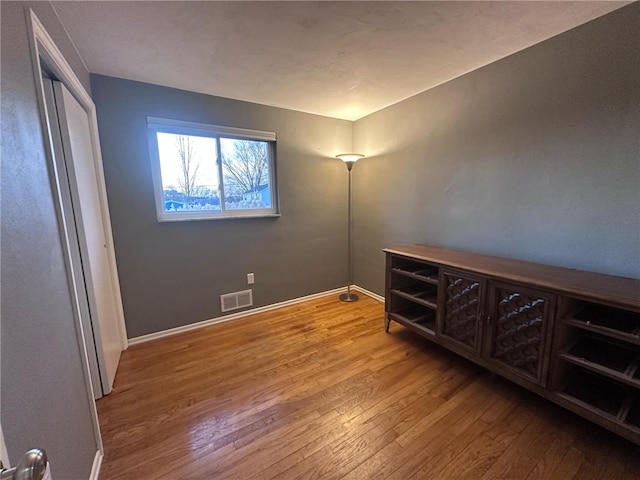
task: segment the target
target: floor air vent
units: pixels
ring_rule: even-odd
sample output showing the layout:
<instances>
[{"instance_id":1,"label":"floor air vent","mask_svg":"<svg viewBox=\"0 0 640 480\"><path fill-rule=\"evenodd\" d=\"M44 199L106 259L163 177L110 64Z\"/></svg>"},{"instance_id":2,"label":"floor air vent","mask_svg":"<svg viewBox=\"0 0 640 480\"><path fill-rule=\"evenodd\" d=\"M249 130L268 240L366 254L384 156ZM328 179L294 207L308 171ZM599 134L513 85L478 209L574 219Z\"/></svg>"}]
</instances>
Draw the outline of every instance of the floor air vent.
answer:
<instances>
[{"instance_id":1,"label":"floor air vent","mask_svg":"<svg viewBox=\"0 0 640 480\"><path fill-rule=\"evenodd\" d=\"M224 312L241 308L248 307L253 305L252 290L240 291L222 295L220 296L221 302L221 311Z\"/></svg>"}]
</instances>

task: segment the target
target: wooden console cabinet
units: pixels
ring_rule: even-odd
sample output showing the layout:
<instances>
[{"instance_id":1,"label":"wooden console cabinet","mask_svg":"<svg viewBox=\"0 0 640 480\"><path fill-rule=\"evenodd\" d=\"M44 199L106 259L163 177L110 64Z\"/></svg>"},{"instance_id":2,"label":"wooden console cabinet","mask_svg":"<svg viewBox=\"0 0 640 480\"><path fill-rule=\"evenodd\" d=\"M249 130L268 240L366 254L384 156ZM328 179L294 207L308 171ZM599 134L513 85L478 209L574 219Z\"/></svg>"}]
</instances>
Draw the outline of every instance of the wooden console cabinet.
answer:
<instances>
[{"instance_id":1,"label":"wooden console cabinet","mask_svg":"<svg viewBox=\"0 0 640 480\"><path fill-rule=\"evenodd\" d=\"M599 424L640 445L640 280L631 279L420 245L386 248L385 329L394 321L447 348Z\"/></svg>"}]
</instances>

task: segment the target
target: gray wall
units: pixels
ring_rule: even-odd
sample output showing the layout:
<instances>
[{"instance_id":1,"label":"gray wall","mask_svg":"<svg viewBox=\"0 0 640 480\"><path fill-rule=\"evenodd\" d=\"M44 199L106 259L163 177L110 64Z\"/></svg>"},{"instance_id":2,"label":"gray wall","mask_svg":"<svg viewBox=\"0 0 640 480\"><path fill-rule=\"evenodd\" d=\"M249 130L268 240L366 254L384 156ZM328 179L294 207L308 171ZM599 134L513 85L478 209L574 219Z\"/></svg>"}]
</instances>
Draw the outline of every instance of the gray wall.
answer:
<instances>
[{"instance_id":1,"label":"gray wall","mask_svg":"<svg viewBox=\"0 0 640 480\"><path fill-rule=\"evenodd\" d=\"M346 168L333 156L351 148L353 123L340 120L109 77L92 75L92 88L97 109L106 182L127 330L130 338L220 316L220 294L246 289L246 273L255 272L254 306L261 306L346 285ZM146 124L146 115L150 116L277 132L277 168L282 216L278 218L235 219L158 223L156 217Z\"/></svg>"},{"instance_id":2,"label":"gray wall","mask_svg":"<svg viewBox=\"0 0 640 480\"><path fill-rule=\"evenodd\" d=\"M97 447L94 435L72 310L71 297L64 264L60 234L45 155L29 47L25 8L32 7L85 86L89 88L89 77L50 5L43 2L18 3L2 1L1 6L1 112L2 116L1 217L1 368L1 421L11 461L15 464L25 451L36 446L45 448L49 456L55 479L88 479Z\"/></svg>"},{"instance_id":3,"label":"gray wall","mask_svg":"<svg viewBox=\"0 0 640 480\"><path fill-rule=\"evenodd\" d=\"M369 156L354 168L355 283L380 294L384 290L382 247L406 243L424 243L630 277L640 277L640 179L639 141L640 55L639 4L634 4L357 121L354 132L355 149Z\"/></svg>"}]
</instances>

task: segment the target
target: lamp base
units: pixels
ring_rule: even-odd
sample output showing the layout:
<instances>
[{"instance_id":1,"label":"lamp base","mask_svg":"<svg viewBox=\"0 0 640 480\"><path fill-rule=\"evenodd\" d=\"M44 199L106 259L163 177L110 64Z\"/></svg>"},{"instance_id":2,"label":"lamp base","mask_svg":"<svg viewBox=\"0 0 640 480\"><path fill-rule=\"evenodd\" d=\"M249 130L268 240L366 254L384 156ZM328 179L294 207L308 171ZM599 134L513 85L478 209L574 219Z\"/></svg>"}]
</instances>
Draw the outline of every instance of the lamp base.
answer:
<instances>
[{"instance_id":1,"label":"lamp base","mask_svg":"<svg viewBox=\"0 0 640 480\"><path fill-rule=\"evenodd\" d=\"M352 293L344 293L339 296L339 299L344 302L354 302L358 300L358 296L356 294Z\"/></svg>"}]
</instances>

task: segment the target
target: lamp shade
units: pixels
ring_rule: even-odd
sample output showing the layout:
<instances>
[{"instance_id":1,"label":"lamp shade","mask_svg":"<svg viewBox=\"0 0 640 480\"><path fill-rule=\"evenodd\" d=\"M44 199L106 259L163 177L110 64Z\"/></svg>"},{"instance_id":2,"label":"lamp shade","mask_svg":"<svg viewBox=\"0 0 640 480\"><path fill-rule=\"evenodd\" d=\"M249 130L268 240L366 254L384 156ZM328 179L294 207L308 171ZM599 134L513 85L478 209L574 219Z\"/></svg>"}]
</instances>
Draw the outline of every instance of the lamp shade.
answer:
<instances>
[{"instance_id":1,"label":"lamp shade","mask_svg":"<svg viewBox=\"0 0 640 480\"><path fill-rule=\"evenodd\" d=\"M346 153L337 155L335 157L347 163L354 163L358 160L364 157L364 155L363 154L353 153Z\"/></svg>"}]
</instances>

